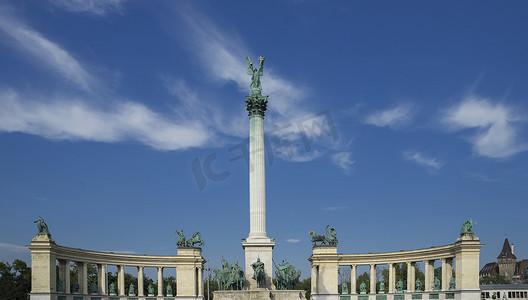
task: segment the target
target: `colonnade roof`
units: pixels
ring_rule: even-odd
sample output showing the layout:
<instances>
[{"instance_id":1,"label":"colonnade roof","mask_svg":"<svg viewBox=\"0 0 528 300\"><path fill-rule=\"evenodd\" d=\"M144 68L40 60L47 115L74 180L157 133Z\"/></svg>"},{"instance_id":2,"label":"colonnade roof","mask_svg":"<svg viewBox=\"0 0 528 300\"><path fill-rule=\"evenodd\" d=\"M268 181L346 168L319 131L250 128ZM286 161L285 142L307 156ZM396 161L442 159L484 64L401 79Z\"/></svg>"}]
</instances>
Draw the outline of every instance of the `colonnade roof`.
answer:
<instances>
[{"instance_id":1,"label":"colonnade roof","mask_svg":"<svg viewBox=\"0 0 528 300\"><path fill-rule=\"evenodd\" d=\"M44 245L33 244L27 247L37 254L41 250L46 251L51 250L57 259L69 260L76 262L84 262L98 264L133 266L154 267L175 267L178 265L192 265L201 264L205 262L201 255L201 249L192 247L185 248L177 255L170 256L152 255L130 254L97 251L61 246L52 243Z\"/></svg>"}]
</instances>

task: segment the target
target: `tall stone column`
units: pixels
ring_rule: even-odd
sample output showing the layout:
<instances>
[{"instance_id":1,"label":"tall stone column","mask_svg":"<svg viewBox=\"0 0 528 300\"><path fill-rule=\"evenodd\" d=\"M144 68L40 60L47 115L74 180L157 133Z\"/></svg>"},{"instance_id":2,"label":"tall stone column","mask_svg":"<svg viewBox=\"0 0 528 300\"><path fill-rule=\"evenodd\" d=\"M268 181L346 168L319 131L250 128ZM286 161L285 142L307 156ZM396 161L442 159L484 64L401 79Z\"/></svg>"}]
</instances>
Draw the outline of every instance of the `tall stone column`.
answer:
<instances>
[{"instance_id":1,"label":"tall stone column","mask_svg":"<svg viewBox=\"0 0 528 300\"><path fill-rule=\"evenodd\" d=\"M371 294L375 294L376 292L376 271L375 264L370 264L370 292Z\"/></svg>"},{"instance_id":2,"label":"tall stone column","mask_svg":"<svg viewBox=\"0 0 528 300\"><path fill-rule=\"evenodd\" d=\"M202 267L198 267L198 296L200 297L204 295L203 282L204 281L200 279L203 278L203 269Z\"/></svg>"},{"instance_id":3,"label":"tall stone column","mask_svg":"<svg viewBox=\"0 0 528 300\"><path fill-rule=\"evenodd\" d=\"M124 296L126 287L125 287L124 268L126 266L122 265L119 265L118 268L118 293L120 296Z\"/></svg>"},{"instance_id":4,"label":"tall stone column","mask_svg":"<svg viewBox=\"0 0 528 300\"><path fill-rule=\"evenodd\" d=\"M164 295L163 294L163 267L158 267L157 277L158 283L158 296Z\"/></svg>"},{"instance_id":5,"label":"tall stone column","mask_svg":"<svg viewBox=\"0 0 528 300\"><path fill-rule=\"evenodd\" d=\"M265 279L265 288L274 289L272 281L272 270L273 264L272 257L272 253L275 243L271 241L266 232L266 201L265 178L265 156L264 133L264 118L267 107L268 96L264 96L252 94L251 96L246 96L246 108L248 112L250 124L250 148L249 156L250 190L250 231L248 237L242 244L245 254L245 263L246 285L250 289L257 288L257 282L253 277L254 271L251 265L258 260L264 263Z\"/></svg>"},{"instance_id":6,"label":"tall stone column","mask_svg":"<svg viewBox=\"0 0 528 300\"><path fill-rule=\"evenodd\" d=\"M424 282L425 287L425 291L431 291L433 290L434 270L434 260L426 260L425 262L424 260L425 270L424 268L425 278L425 284Z\"/></svg>"},{"instance_id":7,"label":"tall stone column","mask_svg":"<svg viewBox=\"0 0 528 300\"><path fill-rule=\"evenodd\" d=\"M445 258L441 259L441 271L442 269L441 278L441 290L446 291L444 290L448 290L448 287L449 279L447 279L447 263Z\"/></svg>"},{"instance_id":8,"label":"tall stone column","mask_svg":"<svg viewBox=\"0 0 528 300\"><path fill-rule=\"evenodd\" d=\"M314 265L312 265L311 268L311 294L317 294L317 287L318 271L318 267Z\"/></svg>"},{"instance_id":9,"label":"tall stone column","mask_svg":"<svg viewBox=\"0 0 528 300\"><path fill-rule=\"evenodd\" d=\"M351 294L356 294L357 292L357 267L356 265L352 265L351 268Z\"/></svg>"},{"instance_id":10,"label":"tall stone column","mask_svg":"<svg viewBox=\"0 0 528 300\"><path fill-rule=\"evenodd\" d=\"M77 262L78 270L78 277L79 289L82 294L88 294L88 287L87 268L87 262Z\"/></svg>"},{"instance_id":11,"label":"tall stone column","mask_svg":"<svg viewBox=\"0 0 528 300\"><path fill-rule=\"evenodd\" d=\"M59 278L62 282L63 287L61 291L57 291L57 292L66 293L70 293L70 283L69 262L70 261L66 260L59 259Z\"/></svg>"},{"instance_id":12,"label":"tall stone column","mask_svg":"<svg viewBox=\"0 0 528 300\"><path fill-rule=\"evenodd\" d=\"M138 271L137 270L138 274L137 277L138 279L138 296L144 296L144 268L143 266L139 266L137 267Z\"/></svg>"},{"instance_id":13,"label":"tall stone column","mask_svg":"<svg viewBox=\"0 0 528 300\"><path fill-rule=\"evenodd\" d=\"M98 291L99 295L105 295L107 294L106 269L106 264L97 264L98 286Z\"/></svg>"},{"instance_id":14,"label":"tall stone column","mask_svg":"<svg viewBox=\"0 0 528 300\"><path fill-rule=\"evenodd\" d=\"M407 288L409 292L414 292L415 290L416 272L416 266L415 262L408 262L408 276L407 280L408 284L406 285L408 286Z\"/></svg>"},{"instance_id":15,"label":"tall stone column","mask_svg":"<svg viewBox=\"0 0 528 300\"><path fill-rule=\"evenodd\" d=\"M388 264L389 268L389 287L388 292L390 293L394 293L395 289L395 271L393 262Z\"/></svg>"}]
</instances>

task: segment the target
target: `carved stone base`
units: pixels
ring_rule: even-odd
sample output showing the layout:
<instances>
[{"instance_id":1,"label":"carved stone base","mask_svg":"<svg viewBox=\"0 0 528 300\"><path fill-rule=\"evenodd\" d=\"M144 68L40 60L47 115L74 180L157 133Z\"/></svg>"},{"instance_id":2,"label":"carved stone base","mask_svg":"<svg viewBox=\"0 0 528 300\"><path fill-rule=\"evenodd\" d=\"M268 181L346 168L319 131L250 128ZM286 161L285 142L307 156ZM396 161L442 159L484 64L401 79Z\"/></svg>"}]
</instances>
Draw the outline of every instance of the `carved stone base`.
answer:
<instances>
[{"instance_id":1,"label":"carved stone base","mask_svg":"<svg viewBox=\"0 0 528 300\"><path fill-rule=\"evenodd\" d=\"M306 291L302 290L278 290L260 289L255 290L231 291L214 291L213 294L214 295L213 299L218 300L249 300L247 299L256 300L306 300L305 295Z\"/></svg>"},{"instance_id":2,"label":"carved stone base","mask_svg":"<svg viewBox=\"0 0 528 300\"><path fill-rule=\"evenodd\" d=\"M273 264L272 257L272 251L274 247L275 243L273 242L242 242L242 246L245 252L245 279L244 288L252 291L257 290L257 282L252 278L254 274L253 268L250 266L259 259L264 263L266 282L265 288L272 290L276 289L272 282L272 268Z\"/></svg>"}]
</instances>

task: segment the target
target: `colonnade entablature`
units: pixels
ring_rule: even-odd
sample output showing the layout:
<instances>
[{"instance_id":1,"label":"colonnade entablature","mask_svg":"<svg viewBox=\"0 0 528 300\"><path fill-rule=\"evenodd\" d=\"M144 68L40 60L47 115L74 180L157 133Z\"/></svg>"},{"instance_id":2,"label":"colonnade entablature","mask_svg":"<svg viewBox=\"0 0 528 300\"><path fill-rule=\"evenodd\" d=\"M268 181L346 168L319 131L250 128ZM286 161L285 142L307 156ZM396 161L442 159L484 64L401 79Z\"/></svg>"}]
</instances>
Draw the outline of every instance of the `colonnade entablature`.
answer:
<instances>
[{"instance_id":1,"label":"colonnade entablature","mask_svg":"<svg viewBox=\"0 0 528 300\"><path fill-rule=\"evenodd\" d=\"M127 254L108 252L102 252L73 248L57 245L49 234L37 234L28 247L31 251L32 263L32 284L31 299L62 300L107 300L127 299L131 297L135 299L203 299L204 292L203 285L203 269L205 261L201 254L201 248L193 247L178 247L176 256L162 256ZM157 293L153 291L144 292L144 268L157 268L158 289ZM125 267L137 267L137 282L133 282L137 288L137 294L130 291L129 286L125 286ZM176 290L172 290L172 286L163 286L163 269L172 269L176 272L172 275L176 278ZM97 281L89 287L87 270L90 263L97 266ZM117 282L108 283L108 266L117 266ZM77 267L77 279L74 284L70 279L70 263L75 263Z\"/></svg>"},{"instance_id":2,"label":"colonnade entablature","mask_svg":"<svg viewBox=\"0 0 528 300\"><path fill-rule=\"evenodd\" d=\"M463 299L478 300L480 295L479 280L479 255L482 245L477 237L472 233L462 233L455 243L448 245L413 250L378 253L352 254L337 253L337 245L319 245L313 247L313 253L309 260L311 264L311 291L313 300L331 299L352 300L398 300L427 299ZM361 266L368 266L370 270L369 281L369 294L364 286L359 286L361 292L357 293L357 269ZM339 267L350 267L350 277L349 286L344 293L338 294L339 278ZM388 288L380 284L381 290L377 285L376 266L386 266L388 270ZM395 264L407 264L406 286L396 280ZM422 282L416 280L416 270L418 263L423 263L425 279L422 287ZM441 278L435 278L434 271L435 261L441 262Z\"/></svg>"}]
</instances>

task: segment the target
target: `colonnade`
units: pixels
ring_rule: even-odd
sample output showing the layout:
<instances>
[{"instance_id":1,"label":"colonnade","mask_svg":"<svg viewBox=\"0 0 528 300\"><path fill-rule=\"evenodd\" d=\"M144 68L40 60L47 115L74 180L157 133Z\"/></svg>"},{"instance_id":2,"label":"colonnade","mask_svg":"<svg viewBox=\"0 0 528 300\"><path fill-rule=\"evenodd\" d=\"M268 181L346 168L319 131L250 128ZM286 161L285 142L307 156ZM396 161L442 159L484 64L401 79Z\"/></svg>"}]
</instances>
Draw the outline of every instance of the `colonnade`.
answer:
<instances>
[{"instance_id":1,"label":"colonnade","mask_svg":"<svg viewBox=\"0 0 528 300\"><path fill-rule=\"evenodd\" d=\"M399 263L390 262L392 263L381 264L371 263L367 265L371 268L369 274L370 280L370 285L369 290L371 294L378 293L384 293L386 290L376 290L377 278L377 267L381 265L387 265L389 273L388 287L388 293L393 293L397 292L396 285L396 278L395 265ZM441 258L442 267L441 268L442 272L441 279L441 285L438 290L446 291L450 290L449 282L451 281L453 270L454 257L448 258ZM427 260L423 261L425 268L424 272L425 276L424 286L420 290L420 292L428 292L436 290L434 287L434 264L436 260ZM407 275L406 273L407 286L402 289L408 292L415 292L416 276L416 270L418 261L407 261L403 263L407 264ZM362 264L353 264L349 266L351 269L350 290L351 294L355 294L357 290L357 268ZM344 266L340 262L338 266Z\"/></svg>"},{"instance_id":2,"label":"colonnade","mask_svg":"<svg viewBox=\"0 0 528 300\"><path fill-rule=\"evenodd\" d=\"M187 247L178 248L177 256L158 256L134 255L92 251L72 248L57 245L48 234L38 234L28 247L31 251L32 261L32 284L31 299L61 300L108 299L123 299L133 296L137 299L151 299L155 294L145 295L144 290L144 274L145 268L156 268L158 281L157 296L163 299L170 297L177 299L203 299L203 266L205 262L201 254L201 248ZM137 294L130 294L125 283L125 267L135 267L137 271L137 282L133 282L137 288ZM176 290L170 293L163 284L163 271L168 268L174 269L176 277ZM96 264L97 272L97 284L92 287L88 285L88 264ZM117 266L117 282L108 282L108 266ZM77 265L77 285L70 281L70 265L72 261ZM115 291L108 288L112 283L115 287Z\"/></svg>"},{"instance_id":3,"label":"colonnade","mask_svg":"<svg viewBox=\"0 0 528 300\"><path fill-rule=\"evenodd\" d=\"M356 254L337 254L337 246L314 246L312 255L309 260L311 264L311 292L313 300L324 299L339 299L343 297L347 299L372 300L372 299L399 300L407 299L405 293L409 295L408 299L422 299L422 294L429 294L429 299L461 299L478 300L480 295L479 280L479 256L481 245L479 239L473 234L462 234L454 244L415 250L380 253ZM370 267L370 286L369 293L373 298L369 299L368 295L357 294L357 268L365 265ZM338 274L340 266L347 266L351 268L350 288L347 296L338 294ZM388 293L376 290L376 266L387 265L389 272ZM396 283L395 265L400 263L407 263L407 286L397 290ZM415 285L416 281L416 270L418 262L423 262L425 278L422 289L417 290ZM441 285L434 289L434 264L437 260L441 261ZM455 270L454 286L449 284Z\"/></svg>"}]
</instances>

